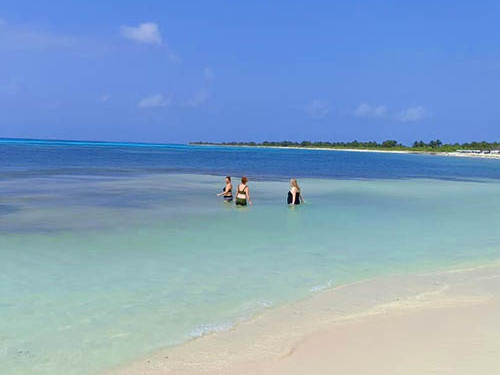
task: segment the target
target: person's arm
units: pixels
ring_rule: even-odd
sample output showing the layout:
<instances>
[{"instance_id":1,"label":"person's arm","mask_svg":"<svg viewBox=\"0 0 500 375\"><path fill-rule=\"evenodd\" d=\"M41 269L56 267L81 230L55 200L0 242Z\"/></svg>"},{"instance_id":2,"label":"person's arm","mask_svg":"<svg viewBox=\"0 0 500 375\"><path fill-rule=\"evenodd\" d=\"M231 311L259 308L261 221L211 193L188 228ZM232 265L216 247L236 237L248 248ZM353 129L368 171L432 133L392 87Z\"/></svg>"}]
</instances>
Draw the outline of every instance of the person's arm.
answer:
<instances>
[{"instance_id":1,"label":"person's arm","mask_svg":"<svg viewBox=\"0 0 500 375\"><path fill-rule=\"evenodd\" d=\"M291 189L292 196L292 200L291 205L295 205L296 197L296 189L294 188Z\"/></svg>"},{"instance_id":2,"label":"person's arm","mask_svg":"<svg viewBox=\"0 0 500 375\"><path fill-rule=\"evenodd\" d=\"M302 192L301 191L299 198L300 196L300 200L302 204L303 203L305 202L303 198Z\"/></svg>"},{"instance_id":3,"label":"person's arm","mask_svg":"<svg viewBox=\"0 0 500 375\"><path fill-rule=\"evenodd\" d=\"M252 205L252 201L251 200L249 191L249 187L247 185L246 190L247 199L249 204Z\"/></svg>"},{"instance_id":4,"label":"person's arm","mask_svg":"<svg viewBox=\"0 0 500 375\"><path fill-rule=\"evenodd\" d=\"M217 194L217 196L221 196L226 194L229 190L229 186L227 183L224 190L222 193Z\"/></svg>"}]
</instances>

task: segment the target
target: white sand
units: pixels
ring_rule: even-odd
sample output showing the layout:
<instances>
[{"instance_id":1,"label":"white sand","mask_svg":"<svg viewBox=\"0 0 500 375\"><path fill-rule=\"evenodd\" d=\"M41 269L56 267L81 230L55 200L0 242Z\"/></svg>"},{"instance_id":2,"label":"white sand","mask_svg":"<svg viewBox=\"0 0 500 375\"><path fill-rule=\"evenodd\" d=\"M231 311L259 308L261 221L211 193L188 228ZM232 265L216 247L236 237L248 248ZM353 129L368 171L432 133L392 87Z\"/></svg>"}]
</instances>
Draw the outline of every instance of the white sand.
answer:
<instances>
[{"instance_id":1,"label":"white sand","mask_svg":"<svg viewBox=\"0 0 500 375\"><path fill-rule=\"evenodd\" d=\"M257 374L261 375L290 374L409 374L413 375L436 374L500 374L500 267L493 267L420 275L387 277L326 291L292 306L271 310L227 332L214 333L174 348L161 350L151 356L108 372L113 375L206 374Z\"/></svg>"},{"instance_id":2,"label":"white sand","mask_svg":"<svg viewBox=\"0 0 500 375\"><path fill-rule=\"evenodd\" d=\"M445 157L446 156L466 157L481 158L496 159L500 159L500 154L475 154L452 152L448 152L450 153L443 153Z\"/></svg>"},{"instance_id":3,"label":"white sand","mask_svg":"<svg viewBox=\"0 0 500 375\"><path fill-rule=\"evenodd\" d=\"M495 159L500 159L500 154L482 154L470 153L448 152L435 152L427 151L405 150L388 150L366 149L333 148L309 147L293 147L271 146L252 146L240 145L242 146L234 145L214 145L207 144L203 145L198 145L196 146L219 147L246 147L253 148L257 147L264 148L289 149L315 150L338 151L354 152L371 153L383 153L429 155L443 156L464 157L480 158Z\"/></svg>"},{"instance_id":4,"label":"white sand","mask_svg":"<svg viewBox=\"0 0 500 375\"><path fill-rule=\"evenodd\" d=\"M500 332L498 320L500 312L500 304L498 300L485 303L457 308L446 308L380 316L340 325L312 334L296 345L290 355L281 359L264 361L253 365L241 364L233 367L223 373L268 375L287 374L369 374L373 375L402 374L414 375L433 374L467 375L474 374L500 374Z\"/></svg>"}]
</instances>

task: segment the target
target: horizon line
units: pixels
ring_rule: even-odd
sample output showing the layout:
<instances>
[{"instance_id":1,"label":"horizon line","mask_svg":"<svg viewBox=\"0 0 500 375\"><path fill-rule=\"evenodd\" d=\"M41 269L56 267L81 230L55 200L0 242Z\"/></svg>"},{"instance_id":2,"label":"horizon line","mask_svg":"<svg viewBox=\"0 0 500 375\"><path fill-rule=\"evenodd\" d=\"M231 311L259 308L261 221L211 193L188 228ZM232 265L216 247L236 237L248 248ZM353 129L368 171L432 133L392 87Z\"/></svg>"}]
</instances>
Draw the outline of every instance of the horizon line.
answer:
<instances>
[{"instance_id":1,"label":"horizon line","mask_svg":"<svg viewBox=\"0 0 500 375\"><path fill-rule=\"evenodd\" d=\"M181 146L202 145L225 145L230 146L236 143L241 143L245 144L252 143L256 143L256 145L260 145L265 142L273 143L286 142L291 142L295 143L308 142L315 143L319 142L332 143L351 143L356 141L361 143L372 142L384 142L371 140L367 141L360 141L356 139L351 141L307 141L309 140L295 141L284 140L278 141L226 141L191 141L180 143L149 142L141 141L94 140L76 139L64 139L42 138L32 138L10 137L0 137L0 142L9 143L54 143L77 144L90 144L113 145L121 144L124 145L162 146L175 145ZM451 145L477 142L498 143L499 141L476 141L472 140L470 141L449 143L443 142L443 144ZM410 144L400 143L403 145L407 146ZM394 139L386 139L390 141ZM399 143L396 139L395 141Z\"/></svg>"},{"instance_id":2,"label":"horizon line","mask_svg":"<svg viewBox=\"0 0 500 375\"><path fill-rule=\"evenodd\" d=\"M104 145L109 144L116 144L139 145L151 145L155 146L178 145L189 145L189 143L164 143L152 142L130 141L124 141L102 140L90 140L68 139L37 138L0 137L0 142L20 143L24 142L29 143L59 143L88 144L100 144Z\"/></svg>"}]
</instances>

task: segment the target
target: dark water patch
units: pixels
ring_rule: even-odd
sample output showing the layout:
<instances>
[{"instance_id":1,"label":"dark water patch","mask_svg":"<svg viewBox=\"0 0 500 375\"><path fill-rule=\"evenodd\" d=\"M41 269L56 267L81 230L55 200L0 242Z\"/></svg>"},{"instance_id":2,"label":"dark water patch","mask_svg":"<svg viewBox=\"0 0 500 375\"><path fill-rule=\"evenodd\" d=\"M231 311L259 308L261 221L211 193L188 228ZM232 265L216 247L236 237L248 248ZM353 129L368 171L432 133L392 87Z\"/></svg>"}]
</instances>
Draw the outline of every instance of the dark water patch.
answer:
<instances>
[{"instance_id":1,"label":"dark water patch","mask_svg":"<svg viewBox=\"0 0 500 375\"><path fill-rule=\"evenodd\" d=\"M21 210L20 207L12 205L8 205L0 204L0 215L6 215L11 214L17 212Z\"/></svg>"},{"instance_id":2,"label":"dark water patch","mask_svg":"<svg viewBox=\"0 0 500 375\"><path fill-rule=\"evenodd\" d=\"M168 199L168 192L158 193L150 191L146 189L138 191L128 191L124 189L120 189L114 192L113 191L99 190L99 193L93 192L79 192L67 198L74 205L85 205L118 208L141 208L145 209L153 207L160 201Z\"/></svg>"}]
</instances>

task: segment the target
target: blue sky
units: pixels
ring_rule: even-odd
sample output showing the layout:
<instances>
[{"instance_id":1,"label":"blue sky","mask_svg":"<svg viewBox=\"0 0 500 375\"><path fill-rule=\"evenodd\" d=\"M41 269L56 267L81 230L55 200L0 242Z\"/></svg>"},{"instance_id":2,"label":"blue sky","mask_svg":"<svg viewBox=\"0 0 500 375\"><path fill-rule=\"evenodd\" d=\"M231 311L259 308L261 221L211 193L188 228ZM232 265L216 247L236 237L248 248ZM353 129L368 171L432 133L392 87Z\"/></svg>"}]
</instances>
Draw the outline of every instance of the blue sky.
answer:
<instances>
[{"instance_id":1,"label":"blue sky","mask_svg":"<svg viewBox=\"0 0 500 375\"><path fill-rule=\"evenodd\" d=\"M3 0L0 4L0 137L15 137L164 142L255 140L370 140L397 139L408 144L416 139L440 138L444 141L500 140L500 35L499 31L500 1L488 1L232 1L65 1Z\"/></svg>"}]
</instances>

